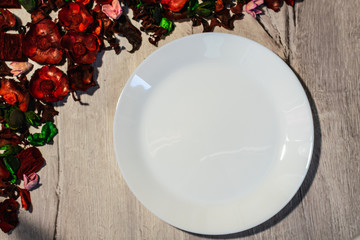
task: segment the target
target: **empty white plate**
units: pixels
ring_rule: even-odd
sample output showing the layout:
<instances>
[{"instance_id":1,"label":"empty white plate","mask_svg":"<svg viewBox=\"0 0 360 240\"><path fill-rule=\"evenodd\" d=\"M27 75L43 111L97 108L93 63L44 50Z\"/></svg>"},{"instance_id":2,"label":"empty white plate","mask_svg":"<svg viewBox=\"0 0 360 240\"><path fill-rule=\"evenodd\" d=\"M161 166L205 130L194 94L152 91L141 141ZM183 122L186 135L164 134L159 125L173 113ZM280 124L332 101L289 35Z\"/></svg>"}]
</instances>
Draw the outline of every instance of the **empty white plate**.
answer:
<instances>
[{"instance_id":1,"label":"empty white plate","mask_svg":"<svg viewBox=\"0 0 360 240\"><path fill-rule=\"evenodd\" d=\"M313 145L313 124L311 111L307 97L298 79L288 66L276 55L264 47L250 40L235 35L215 33L193 35L176 40L162 47L153 53L135 70L123 90L117 106L114 121L114 144L117 161L123 176L129 187L141 203L159 218L174 226L187 231L204 234L226 234L242 231L260 224L273 216L289 202L300 186L307 172L310 162Z\"/></svg>"}]
</instances>

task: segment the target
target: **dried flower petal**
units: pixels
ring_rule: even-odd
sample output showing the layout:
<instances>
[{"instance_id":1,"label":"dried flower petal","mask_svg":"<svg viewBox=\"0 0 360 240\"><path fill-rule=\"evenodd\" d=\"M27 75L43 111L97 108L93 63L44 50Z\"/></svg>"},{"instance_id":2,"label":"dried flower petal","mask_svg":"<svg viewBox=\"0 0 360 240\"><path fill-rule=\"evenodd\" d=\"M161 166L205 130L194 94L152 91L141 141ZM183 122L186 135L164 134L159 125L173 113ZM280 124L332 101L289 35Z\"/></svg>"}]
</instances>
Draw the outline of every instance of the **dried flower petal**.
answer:
<instances>
[{"instance_id":1,"label":"dried flower petal","mask_svg":"<svg viewBox=\"0 0 360 240\"><path fill-rule=\"evenodd\" d=\"M9 76L13 75L11 74L11 70L5 62L1 61L0 62L0 76Z\"/></svg>"},{"instance_id":2,"label":"dried flower petal","mask_svg":"<svg viewBox=\"0 0 360 240\"><path fill-rule=\"evenodd\" d=\"M83 5L87 5L89 2L90 4L90 0L75 0L75 2L82 3Z\"/></svg>"},{"instance_id":3,"label":"dried flower petal","mask_svg":"<svg viewBox=\"0 0 360 240\"><path fill-rule=\"evenodd\" d=\"M68 51L73 61L77 63L84 64L91 64L96 60L96 56L99 50L101 43L99 39L95 34L85 33L80 33L71 31L64 35L61 41L61 46Z\"/></svg>"},{"instance_id":4,"label":"dried flower petal","mask_svg":"<svg viewBox=\"0 0 360 240\"><path fill-rule=\"evenodd\" d=\"M265 5L269 8L276 12L278 12L279 11L281 6L283 2L283 0L263 0L265 1Z\"/></svg>"},{"instance_id":5,"label":"dried flower petal","mask_svg":"<svg viewBox=\"0 0 360 240\"><path fill-rule=\"evenodd\" d=\"M15 144L20 144L22 141L21 137L17 135L17 134L13 132L9 129L8 128L4 128L0 130L0 146L2 146L6 144L17 145Z\"/></svg>"},{"instance_id":6,"label":"dried flower petal","mask_svg":"<svg viewBox=\"0 0 360 240\"><path fill-rule=\"evenodd\" d=\"M64 26L65 29L70 30L81 32L85 31L90 24L93 23L93 18L82 3L77 3L70 2L60 10L58 15L60 23Z\"/></svg>"},{"instance_id":7,"label":"dried flower petal","mask_svg":"<svg viewBox=\"0 0 360 240\"><path fill-rule=\"evenodd\" d=\"M102 5L109 4L114 0L96 0L97 3Z\"/></svg>"},{"instance_id":8,"label":"dried flower petal","mask_svg":"<svg viewBox=\"0 0 360 240\"><path fill-rule=\"evenodd\" d=\"M29 104L30 96L27 90L19 83L14 81L15 80L7 79L3 79L1 80L0 95L4 100L6 102L11 105L17 105L20 109L21 111L25 112L27 109Z\"/></svg>"},{"instance_id":9,"label":"dried flower petal","mask_svg":"<svg viewBox=\"0 0 360 240\"><path fill-rule=\"evenodd\" d=\"M249 14L255 18L256 18L257 15L262 13L262 12L258 7L264 3L264 0L251 0L250 2L246 4L245 8L246 12L250 13Z\"/></svg>"},{"instance_id":10,"label":"dried flower petal","mask_svg":"<svg viewBox=\"0 0 360 240\"><path fill-rule=\"evenodd\" d=\"M0 60L9 61L25 61L26 57L23 52L24 36L24 34L17 34L0 32Z\"/></svg>"},{"instance_id":11,"label":"dried flower petal","mask_svg":"<svg viewBox=\"0 0 360 240\"><path fill-rule=\"evenodd\" d=\"M18 189L20 193L21 200L22 206L25 210L29 210L31 206L31 200L30 193L27 189L23 189L19 188Z\"/></svg>"},{"instance_id":12,"label":"dried flower petal","mask_svg":"<svg viewBox=\"0 0 360 240\"><path fill-rule=\"evenodd\" d=\"M15 16L9 11L5 9L0 8L0 29L2 29L11 28L15 26L16 22Z\"/></svg>"},{"instance_id":13,"label":"dried flower petal","mask_svg":"<svg viewBox=\"0 0 360 240\"><path fill-rule=\"evenodd\" d=\"M113 0L111 4L108 4L102 5L102 11L109 17L113 19L117 19L121 16L122 12L122 9L120 5L119 0Z\"/></svg>"},{"instance_id":14,"label":"dried flower petal","mask_svg":"<svg viewBox=\"0 0 360 240\"><path fill-rule=\"evenodd\" d=\"M32 69L33 66L34 65L28 62L12 62L10 63L11 73L15 76L17 76L26 73Z\"/></svg>"},{"instance_id":15,"label":"dried flower petal","mask_svg":"<svg viewBox=\"0 0 360 240\"><path fill-rule=\"evenodd\" d=\"M4 187L5 186L3 181L9 178L10 177L10 173L9 171L3 163L4 162L0 161L0 187Z\"/></svg>"},{"instance_id":16,"label":"dried flower petal","mask_svg":"<svg viewBox=\"0 0 360 240\"><path fill-rule=\"evenodd\" d=\"M291 6L294 6L295 2L295 0L285 0L286 3Z\"/></svg>"},{"instance_id":17,"label":"dried flower petal","mask_svg":"<svg viewBox=\"0 0 360 240\"><path fill-rule=\"evenodd\" d=\"M21 6L18 0L1 0L0 3L0 7L5 8L21 8Z\"/></svg>"},{"instance_id":18,"label":"dried flower petal","mask_svg":"<svg viewBox=\"0 0 360 240\"><path fill-rule=\"evenodd\" d=\"M39 183L39 177L37 173L34 172L32 173L27 176L24 173L23 176L25 190L26 189L30 191L37 187Z\"/></svg>"},{"instance_id":19,"label":"dried flower petal","mask_svg":"<svg viewBox=\"0 0 360 240\"><path fill-rule=\"evenodd\" d=\"M223 0L216 0L215 5L215 12L219 12L224 9L224 5Z\"/></svg>"},{"instance_id":20,"label":"dried flower petal","mask_svg":"<svg viewBox=\"0 0 360 240\"><path fill-rule=\"evenodd\" d=\"M34 172L36 172L40 170L43 165L45 161L40 151L35 147L31 147L23 150L18 154L16 156L20 161L20 167L17 172L17 176L19 179L23 179L23 174L28 175Z\"/></svg>"},{"instance_id":21,"label":"dried flower petal","mask_svg":"<svg viewBox=\"0 0 360 240\"><path fill-rule=\"evenodd\" d=\"M29 90L31 95L36 98L48 102L52 102L61 100L68 94L69 90L69 86L67 76L59 69L53 66L46 65L40 69L36 70L32 77L30 81Z\"/></svg>"},{"instance_id":22,"label":"dried flower petal","mask_svg":"<svg viewBox=\"0 0 360 240\"><path fill-rule=\"evenodd\" d=\"M85 91L89 88L96 85L93 79L93 75L94 69L91 65L85 65L81 64L68 71L69 80L71 89L77 91L75 90Z\"/></svg>"},{"instance_id":23,"label":"dried flower petal","mask_svg":"<svg viewBox=\"0 0 360 240\"><path fill-rule=\"evenodd\" d=\"M23 50L25 55L34 61L41 63L55 64L59 63L62 59L63 51L60 47L60 39L61 37L58 28L55 23L48 19L44 19L36 24L31 25L30 29L25 36L25 38Z\"/></svg>"},{"instance_id":24,"label":"dried flower petal","mask_svg":"<svg viewBox=\"0 0 360 240\"><path fill-rule=\"evenodd\" d=\"M164 9L167 9L174 12L179 12L184 6L188 0L161 0L161 3Z\"/></svg>"},{"instance_id":25,"label":"dried flower petal","mask_svg":"<svg viewBox=\"0 0 360 240\"><path fill-rule=\"evenodd\" d=\"M5 233L7 233L16 227L19 224L17 212L20 204L13 199L6 199L5 201L0 203L0 226L1 230Z\"/></svg>"}]
</instances>

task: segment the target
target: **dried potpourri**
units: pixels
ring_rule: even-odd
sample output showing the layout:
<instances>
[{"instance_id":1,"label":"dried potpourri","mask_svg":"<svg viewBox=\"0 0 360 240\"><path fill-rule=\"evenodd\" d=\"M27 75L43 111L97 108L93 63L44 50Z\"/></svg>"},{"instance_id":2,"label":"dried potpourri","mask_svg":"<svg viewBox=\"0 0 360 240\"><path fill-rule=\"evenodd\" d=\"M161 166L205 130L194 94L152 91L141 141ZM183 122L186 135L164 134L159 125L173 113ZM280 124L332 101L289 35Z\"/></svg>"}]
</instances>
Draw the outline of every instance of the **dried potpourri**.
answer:
<instances>
[{"instance_id":1,"label":"dried potpourri","mask_svg":"<svg viewBox=\"0 0 360 240\"><path fill-rule=\"evenodd\" d=\"M164 37L174 30L174 21L191 20L194 26L202 25L204 32L212 31L215 26L233 29L235 20L242 18L244 11L256 18L265 6L277 12L284 3L294 7L294 0L119 0L12 0L0 0L0 157L0 196L7 199L0 203L0 227L6 234L18 225L18 211L20 204L16 201L20 196L22 208L28 211L31 207L30 191L36 188L39 182L38 171L43 167L45 160L37 147L50 143L58 132L53 119L58 113L51 104L62 100L71 92L74 100L81 101L75 95L76 91L86 91L95 85L93 64L101 50L114 50L117 55L122 51L117 36L125 37L132 46L131 53L139 49L142 43L142 31L148 34L150 42L155 45ZM31 22L23 26L7 8L19 8L20 4L31 16ZM30 60L42 65L28 79L27 75L33 66ZM132 21L125 13L121 7L129 8L133 11ZM52 10L58 14L56 20L49 17ZM30 134L30 127L38 128L40 132ZM141 24L140 30L132 24L133 19ZM67 63L67 69L64 73L58 66ZM19 187L22 180L24 188Z\"/></svg>"}]
</instances>

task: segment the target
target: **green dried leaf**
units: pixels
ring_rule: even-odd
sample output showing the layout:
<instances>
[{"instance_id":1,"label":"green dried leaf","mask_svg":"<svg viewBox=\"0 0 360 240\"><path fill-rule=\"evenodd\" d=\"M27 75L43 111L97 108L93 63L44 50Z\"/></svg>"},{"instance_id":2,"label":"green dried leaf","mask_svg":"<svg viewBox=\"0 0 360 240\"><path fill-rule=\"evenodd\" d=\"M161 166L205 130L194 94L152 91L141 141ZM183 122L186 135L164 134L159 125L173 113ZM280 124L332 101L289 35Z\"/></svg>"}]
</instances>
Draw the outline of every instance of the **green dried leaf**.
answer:
<instances>
[{"instance_id":1,"label":"green dried leaf","mask_svg":"<svg viewBox=\"0 0 360 240\"><path fill-rule=\"evenodd\" d=\"M167 34L169 34L173 29L173 22L169 20L166 18L162 18L160 23L160 27L167 29Z\"/></svg>"},{"instance_id":2,"label":"green dried leaf","mask_svg":"<svg viewBox=\"0 0 360 240\"><path fill-rule=\"evenodd\" d=\"M204 17L208 17L212 15L215 8L215 6L214 1L205 1L198 5L198 6L195 10L195 11L199 16Z\"/></svg>"},{"instance_id":3,"label":"green dried leaf","mask_svg":"<svg viewBox=\"0 0 360 240\"><path fill-rule=\"evenodd\" d=\"M5 116L6 122L5 126L13 130L18 130L23 128L26 127L26 120L24 112L23 112L17 107L11 107L9 110L5 111Z\"/></svg>"},{"instance_id":4,"label":"green dried leaf","mask_svg":"<svg viewBox=\"0 0 360 240\"><path fill-rule=\"evenodd\" d=\"M36 6L36 1L34 0L19 0L20 4L26 9L26 11L30 13L35 10Z\"/></svg>"},{"instance_id":5,"label":"green dried leaf","mask_svg":"<svg viewBox=\"0 0 360 240\"><path fill-rule=\"evenodd\" d=\"M0 150L4 150L4 152L0 154L0 157L5 157L18 154L19 152L23 150L23 148L18 145L15 145L7 144L2 146L1 145Z\"/></svg>"},{"instance_id":6,"label":"green dried leaf","mask_svg":"<svg viewBox=\"0 0 360 240\"><path fill-rule=\"evenodd\" d=\"M31 145L36 146L42 146L52 141L54 137L58 132L58 131L55 125L51 122L46 122L43 126L40 133L29 134L28 139Z\"/></svg>"},{"instance_id":7,"label":"green dried leaf","mask_svg":"<svg viewBox=\"0 0 360 240\"><path fill-rule=\"evenodd\" d=\"M25 117L28 123L31 125L36 127L40 125L41 123L41 119L36 113L32 111L27 111L29 112L25 112Z\"/></svg>"},{"instance_id":8,"label":"green dried leaf","mask_svg":"<svg viewBox=\"0 0 360 240\"><path fill-rule=\"evenodd\" d=\"M193 15L195 10L199 5L199 4L198 0L190 0L188 4L188 9L187 7L188 15L191 16Z\"/></svg>"},{"instance_id":9,"label":"green dried leaf","mask_svg":"<svg viewBox=\"0 0 360 240\"><path fill-rule=\"evenodd\" d=\"M9 182L14 183L18 180L17 179L16 173L18 170L20 166L20 161L14 156L9 156L3 159L4 164L10 173L12 178L9 181Z\"/></svg>"},{"instance_id":10,"label":"green dried leaf","mask_svg":"<svg viewBox=\"0 0 360 240\"><path fill-rule=\"evenodd\" d=\"M161 25L160 24L162 20L162 12L160 7L156 7L154 8L150 11L152 15L155 22L153 22L157 25Z\"/></svg>"}]
</instances>

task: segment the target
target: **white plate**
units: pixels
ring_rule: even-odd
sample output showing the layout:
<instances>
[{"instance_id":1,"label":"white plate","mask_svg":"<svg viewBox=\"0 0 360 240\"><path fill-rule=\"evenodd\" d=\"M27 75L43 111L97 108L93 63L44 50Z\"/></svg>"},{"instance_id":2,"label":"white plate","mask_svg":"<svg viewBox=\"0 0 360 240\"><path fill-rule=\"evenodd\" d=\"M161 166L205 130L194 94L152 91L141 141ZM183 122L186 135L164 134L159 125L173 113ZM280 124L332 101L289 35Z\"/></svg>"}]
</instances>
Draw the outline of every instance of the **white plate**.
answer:
<instances>
[{"instance_id":1,"label":"white plate","mask_svg":"<svg viewBox=\"0 0 360 240\"><path fill-rule=\"evenodd\" d=\"M195 34L176 40L162 47L153 53L135 70L123 90L117 106L114 121L114 142L117 161L123 176L129 187L141 203L159 218L176 227L187 231L204 234L226 234L242 231L260 224L273 216L289 202L300 186L308 170L313 148L313 124L311 111L307 97L298 79L286 64L276 55L262 46L250 40L238 36L218 33Z\"/></svg>"}]
</instances>

